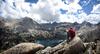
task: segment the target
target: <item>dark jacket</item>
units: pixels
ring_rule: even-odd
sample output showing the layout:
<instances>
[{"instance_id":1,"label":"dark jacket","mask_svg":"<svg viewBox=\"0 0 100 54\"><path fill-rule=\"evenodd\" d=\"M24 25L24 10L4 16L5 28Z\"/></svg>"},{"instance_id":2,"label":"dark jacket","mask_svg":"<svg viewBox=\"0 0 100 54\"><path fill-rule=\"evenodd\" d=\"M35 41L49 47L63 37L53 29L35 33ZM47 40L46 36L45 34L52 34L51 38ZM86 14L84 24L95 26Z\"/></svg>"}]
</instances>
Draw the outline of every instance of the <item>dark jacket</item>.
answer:
<instances>
[{"instance_id":1,"label":"dark jacket","mask_svg":"<svg viewBox=\"0 0 100 54\"><path fill-rule=\"evenodd\" d=\"M72 28L71 27L68 31L68 37L72 38L70 39L72 40L75 36L75 30Z\"/></svg>"}]
</instances>

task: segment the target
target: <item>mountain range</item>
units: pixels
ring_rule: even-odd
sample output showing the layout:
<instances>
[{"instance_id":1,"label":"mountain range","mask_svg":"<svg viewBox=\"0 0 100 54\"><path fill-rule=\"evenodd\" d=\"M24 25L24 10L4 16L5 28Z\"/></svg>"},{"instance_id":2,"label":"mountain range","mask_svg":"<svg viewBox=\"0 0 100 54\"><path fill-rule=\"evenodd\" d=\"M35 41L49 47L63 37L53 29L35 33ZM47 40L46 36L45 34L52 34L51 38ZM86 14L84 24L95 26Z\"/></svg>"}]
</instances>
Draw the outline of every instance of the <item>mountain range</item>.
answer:
<instances>
[{"instance_id":1,"label":"mountain range","mask_svg":"<svg viewBox=\"0 0 100 54\"><path fill-rule=\"evenodd\" d=\"M71 27L75 28L76 32L76 36L79 36L81 39L82 40L85 42L90 42L95 40L96 39L100 39L99 36L100 38L100 23L96 24L92 24L88 22L84 21L83 23L79 23L75 22L74 23L66 22L61 22L45 23L38 23L32 19L28 17L26 17L19 19L11 19L13 18L8 19L0 17L0 44L1 42L0 46L0 50L4 50L16 45L17 44L24 42L34 42L43 44L47 46L52 45L50 46L54 46L60 43L64 40L66 40L67 33L66 35L66 29L69 29ZM53 42L50 40L54 40ZM46 43L49 45L44 44ZM45 42L46 41L48 42Z\"/></svg>"}]
</instances>

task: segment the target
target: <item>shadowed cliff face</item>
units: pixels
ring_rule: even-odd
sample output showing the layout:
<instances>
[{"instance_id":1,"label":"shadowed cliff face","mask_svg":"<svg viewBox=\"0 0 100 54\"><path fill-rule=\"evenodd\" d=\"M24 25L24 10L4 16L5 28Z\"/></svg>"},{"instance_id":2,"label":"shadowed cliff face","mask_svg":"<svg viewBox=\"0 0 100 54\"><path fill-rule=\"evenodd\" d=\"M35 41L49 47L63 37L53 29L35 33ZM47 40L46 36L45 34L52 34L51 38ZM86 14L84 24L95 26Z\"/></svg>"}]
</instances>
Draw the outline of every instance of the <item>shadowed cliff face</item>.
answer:
<instances>
[{"instance_id":1,"label":"shadowed cliff face","mask_svg":"<svg viewBox=\"0 0 100 54\"><path fill-rule=\"evenodd\" d=\"M34 39L32 35L28 34L14 33L13 30L9 29L9 27L5 26L5 22L4 21L0 19L0 52L3 50L5 50L12 47L13 46L22 42L34 42Z\"/></svg>"},{"instance_id":2,"label":"shadowed cliff face","mask_svg":"<svg viewBox=\"0 0 100 54\"><path fill-rule=\"evenodd\" d=\"M79 35L82 39L83 41L88 42L96 40L94 39L99 39L100 40L99 36L100 38L100 26L98 25L93 29L89 30L85 30L85 32L83 32Z\"/></svg>"},{"instance_id":3,"label":"shadowed cliff face","mask_svg":"<svg viewBox=\"0 0 100 54\"><path fill-rule=\"evenodd\" d=\"M0 17L0 28L3 28L5 25L5 20L4 19Z\"/></svg>"}]
</instances>

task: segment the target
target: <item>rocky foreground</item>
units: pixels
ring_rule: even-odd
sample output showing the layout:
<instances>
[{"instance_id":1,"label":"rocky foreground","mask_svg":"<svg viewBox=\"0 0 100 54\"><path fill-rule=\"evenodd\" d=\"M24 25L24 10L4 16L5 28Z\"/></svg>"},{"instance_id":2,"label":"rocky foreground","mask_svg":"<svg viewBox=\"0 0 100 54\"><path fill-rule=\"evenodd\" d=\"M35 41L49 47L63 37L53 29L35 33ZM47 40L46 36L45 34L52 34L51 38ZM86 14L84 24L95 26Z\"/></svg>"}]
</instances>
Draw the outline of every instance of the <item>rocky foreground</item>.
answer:
<instances>
[{"instance_id":1,"label":"rocky foreground","mask_svg":"<svg viewBox=\"0 0 100 54\"><path fill-rule=\"evenodd\" d=\"M83 43L79 37L74 37L76 38L71 41L72 42L67 43L67 41L65 41L54 47L49 47L49 46L45 48L46 47L40 44L30 43L22 43L15 46L1 53L0 54L86 54L93 53L100 54L99 50L100 52L100 45L98 44L96 49L92 49L93 45L94 46L96 47L94 42L88 43Z\"/></svg>"}]
</instances>

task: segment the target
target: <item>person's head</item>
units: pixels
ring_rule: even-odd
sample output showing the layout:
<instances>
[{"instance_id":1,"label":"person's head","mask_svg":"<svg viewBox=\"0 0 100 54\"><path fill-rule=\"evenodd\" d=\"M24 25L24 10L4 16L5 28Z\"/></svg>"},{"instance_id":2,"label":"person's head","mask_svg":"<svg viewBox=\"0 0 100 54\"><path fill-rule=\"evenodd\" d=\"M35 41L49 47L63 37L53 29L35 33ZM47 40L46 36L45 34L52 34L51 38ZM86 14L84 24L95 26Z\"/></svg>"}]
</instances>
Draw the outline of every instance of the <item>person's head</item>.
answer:
<instances>
[{"instance_id":1,"label":"person's head","mask_svg":"<svg viewBox=\"0 0 100 54\"><path fill-rule=\"evenodd\" d=\"M72 27L69 29L74 29Z\"/></svg>"},{"instance_id":2,"label":"person's head","mask_svg":"<svg viewBox=\"0 0 100 54\"><path fill-rule=\"evenodd\" d=\"M70 29L73 29L71 26Z\"/></svg>"}]
</instances>

